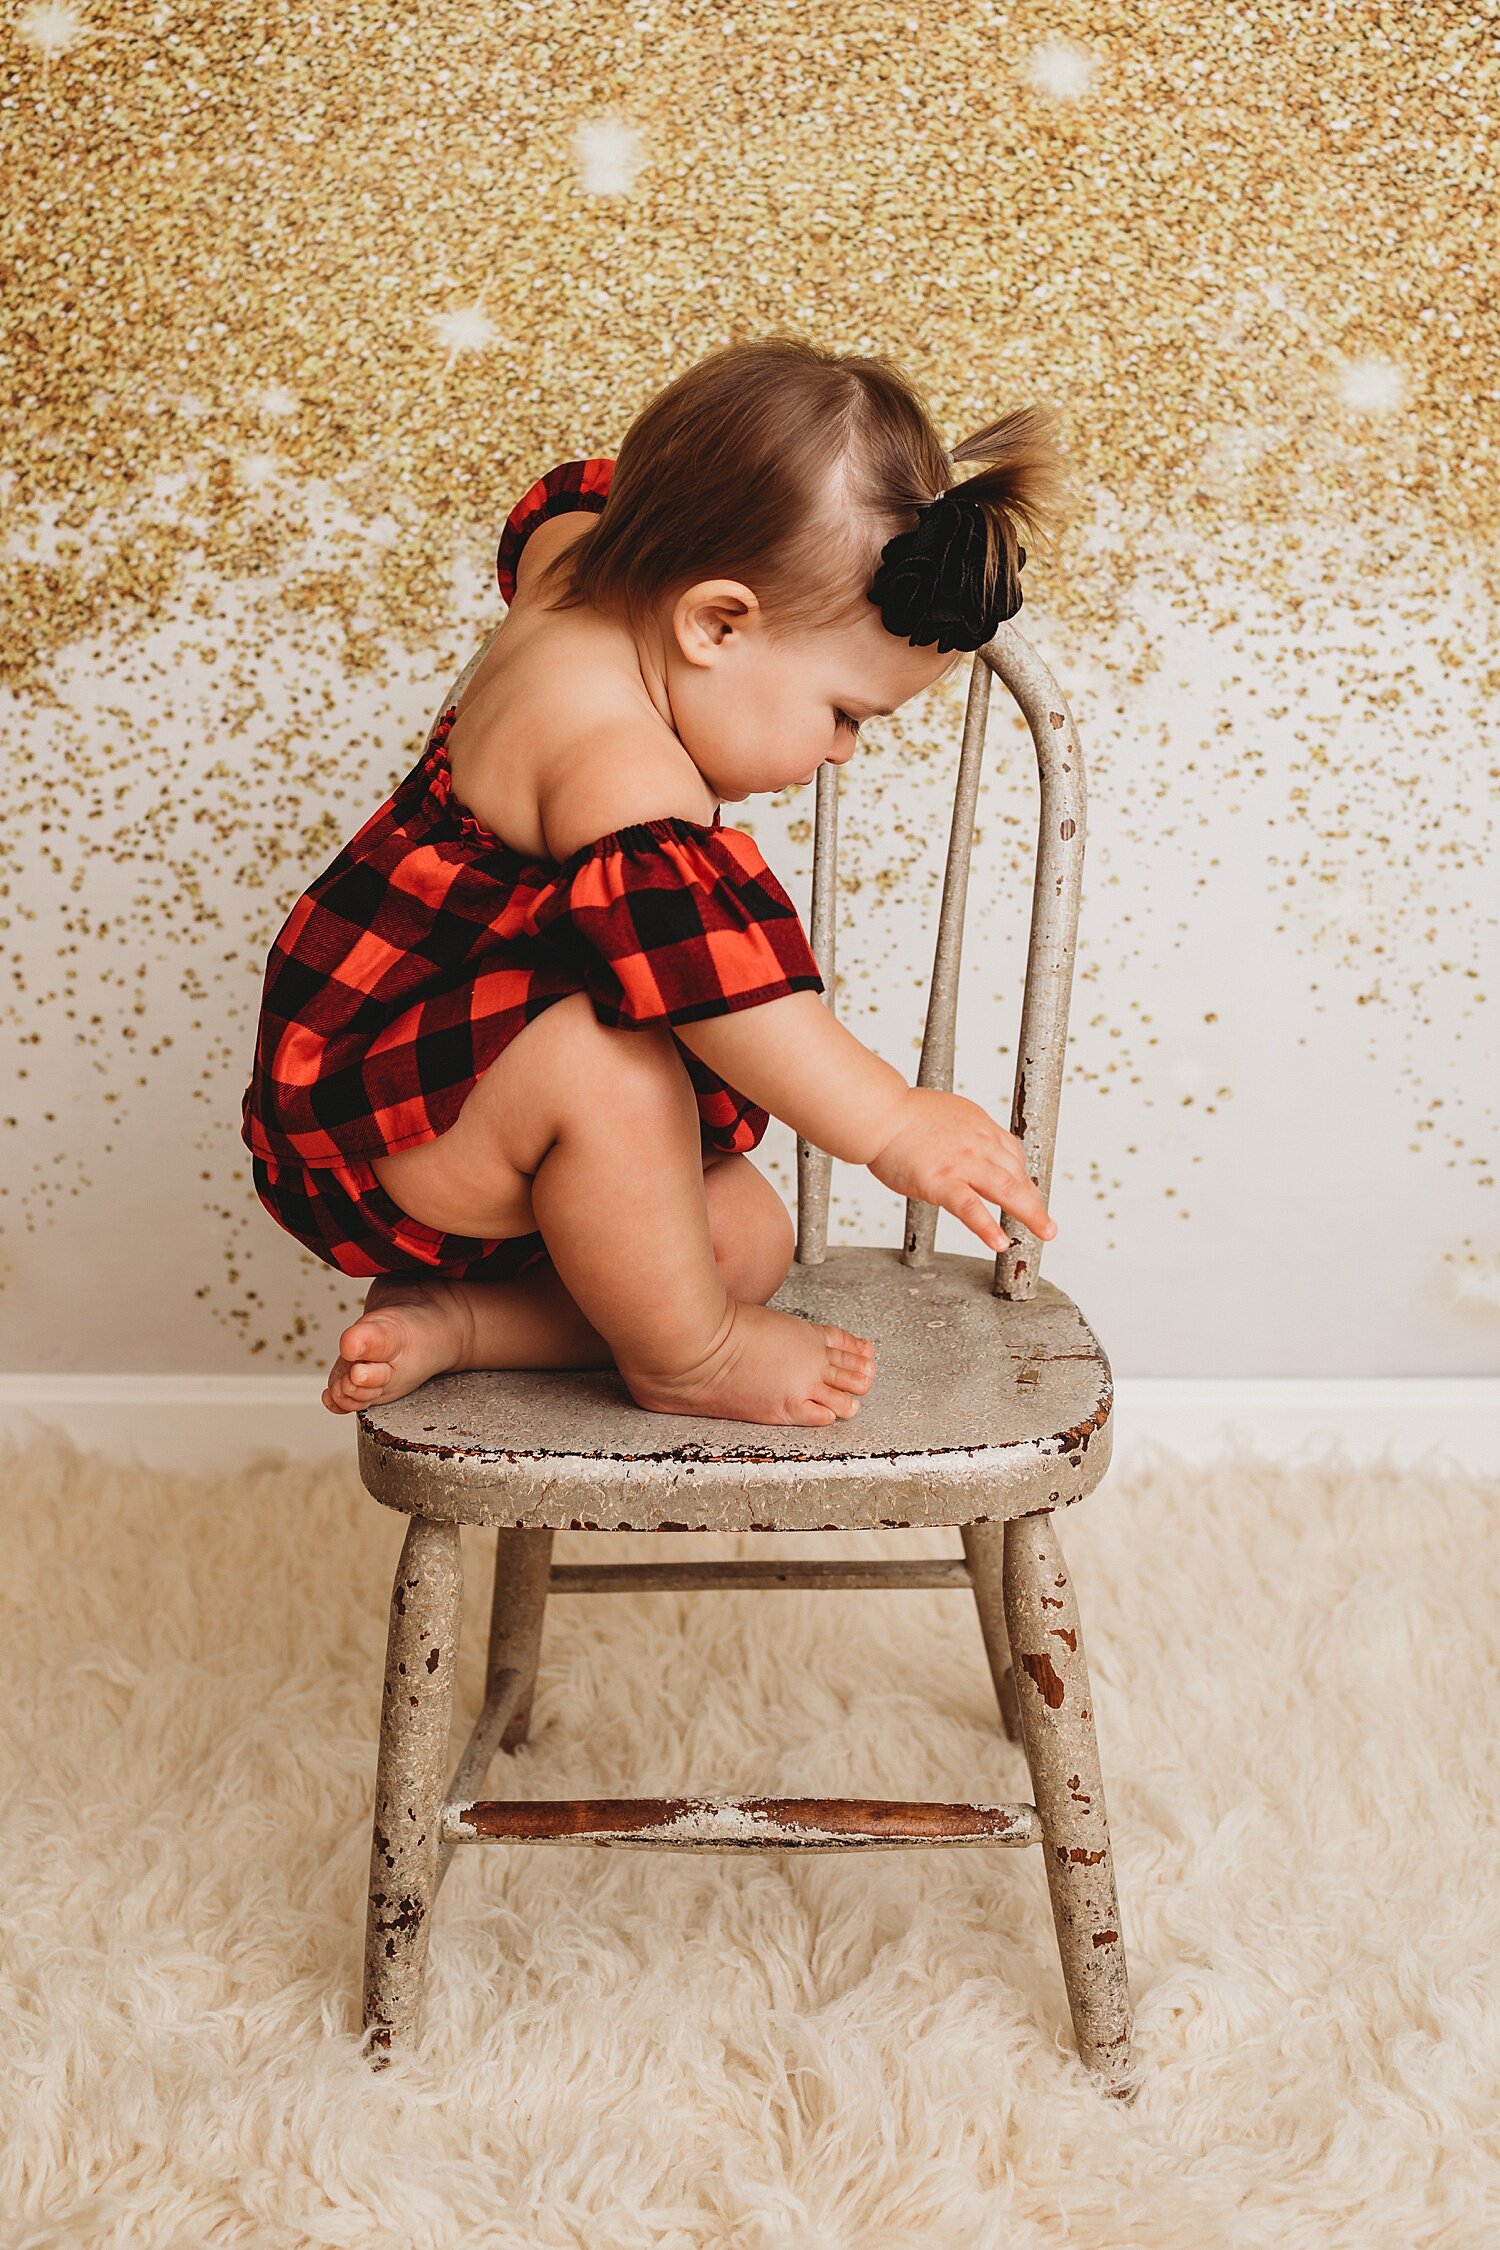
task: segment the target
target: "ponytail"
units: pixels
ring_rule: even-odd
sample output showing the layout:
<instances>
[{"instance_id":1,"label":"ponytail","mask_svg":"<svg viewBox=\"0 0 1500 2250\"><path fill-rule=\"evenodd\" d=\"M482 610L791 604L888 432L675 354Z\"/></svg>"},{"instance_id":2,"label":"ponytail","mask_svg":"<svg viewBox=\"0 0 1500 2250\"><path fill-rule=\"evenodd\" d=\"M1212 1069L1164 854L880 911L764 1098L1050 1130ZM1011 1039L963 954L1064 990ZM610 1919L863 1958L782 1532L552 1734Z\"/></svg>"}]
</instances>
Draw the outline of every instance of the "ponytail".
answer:
<instances>
[{"instance_id":1,"label":"ponytail","mask_svg":"<svg viewBox=\"0 0 1500 2250\"><path fill-rule=\"evenodd\" d=\"M989 465L948 488L948 496L979 502L987 532L982 595L987 608L1001 584L1014 581L1026 553L1019 540L1022 529L1034 545L1053 531L1067 510L1068 488L1063 454L1057 441L1057 416L1053 409L1029 405L1012 410L980 428L951 450L952 462L981 461Z\"/></svg>"}]
</instances>

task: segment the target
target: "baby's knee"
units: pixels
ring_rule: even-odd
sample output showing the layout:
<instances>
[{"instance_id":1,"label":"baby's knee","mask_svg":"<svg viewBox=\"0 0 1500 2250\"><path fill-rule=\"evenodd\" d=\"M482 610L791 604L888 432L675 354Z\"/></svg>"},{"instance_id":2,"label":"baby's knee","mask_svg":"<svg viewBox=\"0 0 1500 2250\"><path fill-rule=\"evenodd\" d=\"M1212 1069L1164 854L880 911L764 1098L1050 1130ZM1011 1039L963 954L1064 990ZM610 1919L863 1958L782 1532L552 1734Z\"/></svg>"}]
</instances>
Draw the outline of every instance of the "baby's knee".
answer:
<instances>
[{"instance_id":1,"label":"baby's knee","mask_svg":"<svg viewBox=\"0 0 1500 2250\"><path fill-rule=\"evenodd\" d=\"M713 1250L724 1286L731 1295L743 1302L766 1303L785 1279L795 1254L795 1226L778 1192L748 1159L740 1155L714 1167L707 1177Z\"/></svg>"},{"instance_id":2,"label":"baby's knee","mask_svg":"<svg viewBox=\"0 0 1500 2250\"><path fill-rule=\"evenodd\" d=\"M724 1284L729 1293L744 1302L764 1304L774 1295L788 1275L795 1252L795 1230L783 1205L779 1215L763 1214L755 1231L742 1242L722 1271Z\"/></svg>"}]
</instances>

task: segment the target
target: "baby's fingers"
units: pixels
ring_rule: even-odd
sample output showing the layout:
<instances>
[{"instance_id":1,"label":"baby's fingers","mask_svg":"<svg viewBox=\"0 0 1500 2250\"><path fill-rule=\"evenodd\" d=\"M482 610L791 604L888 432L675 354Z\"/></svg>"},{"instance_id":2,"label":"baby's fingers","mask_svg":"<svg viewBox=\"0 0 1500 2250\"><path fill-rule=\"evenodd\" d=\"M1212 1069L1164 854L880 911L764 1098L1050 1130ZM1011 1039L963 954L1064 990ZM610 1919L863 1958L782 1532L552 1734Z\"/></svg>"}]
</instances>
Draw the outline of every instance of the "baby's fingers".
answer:
<instances>
[{"instance_id":1,"label":"baby's fingers","mask_svg":"<svg viewBox=\"0 0 1500 2250\"><path fill-rule=\"evenodd\" d=\"M1025 1174L1026 1159L1024 1145L1014 1134L1003 1128L997 1128L1000 1145L1000 1156L1007 1168Z\"/></svg>"},{"instance_id":2,"label":"baby's fingers","mask_svg":"<svg viewBox=\"0 0 1500 2250\"><path fill-rule=\"evenodd\" d=\"M981 1197L972 1190L960 1188L944 1199L944 1206L994 1251L1003 1251L1009 1246L1009 1239L1003 1227Z\"/></svg>"},{"instance_id":3,"label":"baby's fingers","mask_svg":"<svg viewBox=\"0 0 1500 2250\"><path fill-rule=\"evenodd\" d=\"M1010 1236L982 1198L971 1190L959 1189L944 1200L944 1205L992 1249L1002 1253L1010 1247ZM1041 1224L1031 1229L1040 1239L1051 1239L1057 1230L1043 1208ZM1014 1194L1008 1190L1002 1209L1011 1208Z\"/></svg>"},{"instance_id":4,"label":"baby's fingers","mask_svg":"<svg viewBox=\"0 0 1500 2250\"><path fill-rule=\"evenodd\" d=\"M1035 1183L1025 1173L998 1170L977 1184L984 1195L1023 1223L1041 1240L1051 1240L1057 1232L1056 1223L1050 1218L1044 1198Z\"/></svg>"}]
</instances>

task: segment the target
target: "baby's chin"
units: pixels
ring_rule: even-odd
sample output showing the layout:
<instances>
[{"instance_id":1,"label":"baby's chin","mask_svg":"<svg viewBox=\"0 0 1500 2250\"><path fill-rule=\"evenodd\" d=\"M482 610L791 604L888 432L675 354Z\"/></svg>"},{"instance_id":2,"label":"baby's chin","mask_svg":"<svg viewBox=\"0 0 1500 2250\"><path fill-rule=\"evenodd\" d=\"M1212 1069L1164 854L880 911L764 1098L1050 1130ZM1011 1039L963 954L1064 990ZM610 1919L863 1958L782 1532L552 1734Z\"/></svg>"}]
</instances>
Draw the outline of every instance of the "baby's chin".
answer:
<instances>
[{"instance_id":1,"label":"baby's chin","mask_svg":"<svg viewBox=\"0 0 1500 2250\"><path fill-rule=\"evenodd\" d=\"M818 767L795 773L770 772L758 774L748 779L738 774L732 783L707 771L700 765L699 772L716 797L723 803L741 804L756 796L772 795L786 788L802 786L814 778Z\"/></svg>"}]
</instances>

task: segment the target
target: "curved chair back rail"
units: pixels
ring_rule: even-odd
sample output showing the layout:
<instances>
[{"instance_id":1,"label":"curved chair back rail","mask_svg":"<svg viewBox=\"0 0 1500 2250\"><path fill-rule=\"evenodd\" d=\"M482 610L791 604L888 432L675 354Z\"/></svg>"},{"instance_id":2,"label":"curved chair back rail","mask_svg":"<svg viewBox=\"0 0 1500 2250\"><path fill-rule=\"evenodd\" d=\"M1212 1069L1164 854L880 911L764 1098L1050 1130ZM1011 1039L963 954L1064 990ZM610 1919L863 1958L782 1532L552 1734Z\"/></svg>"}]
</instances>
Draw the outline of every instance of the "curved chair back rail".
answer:
<instances>
[{"instance_id":1,"label":"curved chair back rail","mask_svg":"<svg viewBox=\"0 0 1500 2250\"><path fill-rule=\"evenodd\" d=\"M1086 784L1081 749L1070 712L1057 682L1030 642L1008 623L974 656L958 767L918 1085L952 1091L964 915L992 679L997 674L1022 710L1036 748L1040 789L1040 812L1026 975L1009 1128L1024 1146L1028 1172L1046 1194L1050 1191L1081 887L1086 825ZM833 1005L837 884L837 798L840 768L826 763L817 772L811 941ZM815 1265L826 1257L832 1157L798 1139L798 1262ZM1042 1244L1024 1224L1007 1212L1002 1219L1012 1247L996 1257L994 1293L1014 1301L1031 1297L1039 1275ZM933 1259L938 1207L912 1200L907 1206L902 1257L908 1266L927 1267Z\"/></svg>"}]
</instances>

